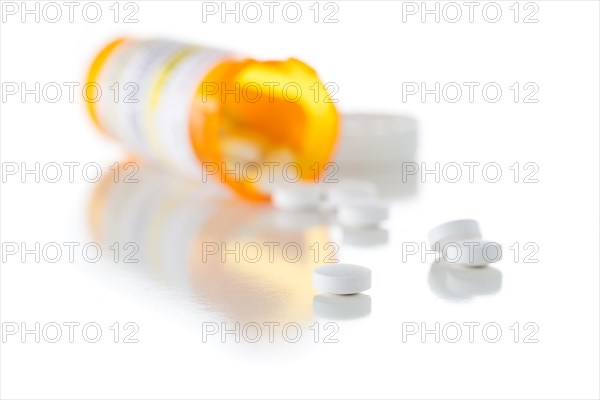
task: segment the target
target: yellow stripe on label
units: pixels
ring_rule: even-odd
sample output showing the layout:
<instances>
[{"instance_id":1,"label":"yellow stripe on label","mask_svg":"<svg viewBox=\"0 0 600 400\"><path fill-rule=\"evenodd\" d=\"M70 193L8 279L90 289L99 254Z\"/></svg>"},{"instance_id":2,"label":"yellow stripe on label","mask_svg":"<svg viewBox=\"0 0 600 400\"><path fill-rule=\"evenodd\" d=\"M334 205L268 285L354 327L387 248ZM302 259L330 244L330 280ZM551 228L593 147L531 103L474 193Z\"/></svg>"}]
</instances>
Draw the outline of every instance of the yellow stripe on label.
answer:
<instances>
[{"instance_id":1,"label":"yellow stripe on label","mask_svg":"<svg viewBox=\"0 0 600 400\"><path fill-rule=\"evenodd\" d=\"M149 99L148 112L146 113L145 124L147 128L145 130L147 138L151 147L155 153L165 164L172 169L177 170L176 166L172 162L169 157L161 146L156 125L153 121L159 105L160 105L161 96L164 92L164 87L170 74L179 64L189 56L197 52L199 47L186 47L174 55L164 66L158 73L152 84L149 94Z\"/></svg>"}]
</instances>

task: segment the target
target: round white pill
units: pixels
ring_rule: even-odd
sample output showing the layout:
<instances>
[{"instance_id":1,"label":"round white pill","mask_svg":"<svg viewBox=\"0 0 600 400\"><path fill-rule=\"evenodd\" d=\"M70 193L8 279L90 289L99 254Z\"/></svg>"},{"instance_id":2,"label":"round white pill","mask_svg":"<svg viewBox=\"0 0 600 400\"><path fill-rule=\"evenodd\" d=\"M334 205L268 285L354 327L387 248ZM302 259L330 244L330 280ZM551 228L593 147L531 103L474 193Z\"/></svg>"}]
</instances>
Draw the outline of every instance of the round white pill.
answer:
<instances>
[{"instance_id":1,"label":"round white pill","mask_svg":"<svg viewBox=\"0 0 600 400\"><path fill-rule=\"evenodd\" d=\"M371 286L371 270L362 266L350 264L335 264L318 267L313 270L313 287L318 291L336 294L353 294L368 290Z\"/></svg>"},{"instance_id":2,"label":"round white pill","mask_svg":"<svg viewBox=\"0 0 600 400\"><path fill-rule=\"evenodd\" d=\"M443 249L443 256L445 261L449 263L470 266L482 266L497 262L502 259L502 248L500 244L492 241L472 240L466 240L457 242L450 242L445 245Z\"/></svg>"},{"instance_id":3,"label":"round white pill","mask_svg":"<svg viewBox=\"0 0 600 400\"><path fill-rule=\"evenodd\" d=\"M315 209L319 206L322 195L322 189L320 185L308 183L289 183L291 184L279 185L273 189L272 196L272 202L275 207L279 209L293 211Z\"/></svg>"},{"instance_id":4,"label":"round white pill","mask_svg":"<svg viewBox=\"0 0 600 400\"><path fill-rule=\"evenodd\" d=\"M388 218L389 214L387 205L375 199L362 199L345 202L338 207L337 220L342 226L355 228L368 227L373 227L384 221Z\"/></svg>"},{"instance_id":5,"label":"round white pill","mask_svg":"<svg viewBox=\"0 0 600 400\"><path fill-rule=\"evenodd\" d=\"M470 219L463 219L448 222L440 225L431 230L428 236L429 242L432 247L438 243L442 246L449 242L458 241L469 239L481 239L481 232L477 221Z\"/></svg>"}]
</instances>

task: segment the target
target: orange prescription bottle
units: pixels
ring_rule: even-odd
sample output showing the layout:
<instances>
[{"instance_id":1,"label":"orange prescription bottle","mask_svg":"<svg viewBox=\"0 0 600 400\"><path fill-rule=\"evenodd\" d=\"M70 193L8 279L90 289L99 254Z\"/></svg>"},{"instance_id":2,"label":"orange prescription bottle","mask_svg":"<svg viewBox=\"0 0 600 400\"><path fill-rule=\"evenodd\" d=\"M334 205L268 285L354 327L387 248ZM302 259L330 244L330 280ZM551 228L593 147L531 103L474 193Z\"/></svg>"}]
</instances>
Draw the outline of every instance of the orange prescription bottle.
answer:
<instances>
[{"instance_id":1,"label":"orange prescription bottle","mask_svg":"<svg viewBox=\"0 0 600 400\"><path fill-rule=\"evenodd\" d=\"M268 200L269 185L284 166L293 179L313 180L330 159L339 132L339 116L324 84L310 67L294 58L283 61L261 61L240 57L225 51L165 40L140 40L121 38L110 43L97 54L88 72L86 90L88 111L95 124L104 132L124 143L127 148L147 160L160 163L189 177L205 181L211 176L225 183L244 198L255 200Z\"/></svg>"}]
</instances>

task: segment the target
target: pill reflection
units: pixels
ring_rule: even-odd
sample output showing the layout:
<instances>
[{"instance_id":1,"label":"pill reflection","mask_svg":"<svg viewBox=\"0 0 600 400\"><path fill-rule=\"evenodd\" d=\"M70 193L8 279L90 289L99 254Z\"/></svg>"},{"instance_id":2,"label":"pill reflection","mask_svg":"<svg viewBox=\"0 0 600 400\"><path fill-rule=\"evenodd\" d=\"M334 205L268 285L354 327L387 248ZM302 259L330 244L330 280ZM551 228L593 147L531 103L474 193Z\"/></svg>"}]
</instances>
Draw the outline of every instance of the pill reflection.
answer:
<instances>
[{"instance_id":1,"label":"pill reflection","mask_svg":"<svg viewBox=\"0 0 600 400\"><path fill-rule=\"evenodd\" d=\"M343 228L342 231L343 243L346 244L359 247L368 247L382 245L387 243L389 238L389 233L387 229L376 227L371 228Z\"/></svg>"},{"instance_id":2,"label":"pill reflection","mask_svg":"<svg viewBox=\"0 0 600 400\"><path fill-rule=\"evenodd\" d=\"M371 312L371 296L359 293L352 295L344 295L322 294L316 295L313 299L313 312L315 316L325 319L332 320L347 320L360 318L368 316Z\"/></svg>"},{"instance_id":3,"label":"pill reflection","mask_svg":"<svg viewBox=\"0 0 600 400\"><path fill-rule=\"evenodd\" d=\"M428 279L429 285L432 291L442 298L450 300L468 300L478 296L491 295L500 292L502 285L502 274L500 270L490 266L472 268L443 262L433 262L430 268Z\"/></svg>"},{"instance_id":4,"label":"pill reflection","mask_svg":"<svg viewBox=\"0 0 600 400\"><path fill-rule=\"evenodd\" d=\"M137 267L144 273L162 282L178 293L189 293L203 308L229 319L242 322L287 321L301 322L311 317L313 294L310 275L324 253L317 257L310 247L319 248L329 241L326 226L318 214L291 214L273 210L268 205L251 203L234 198L216 185L194 183L177 179L170 174L147 165L140 165L136 183L115 181L108 176L98 184L91 201L91 228L97 241L108 246L113 243L135 243L140 247L135 256L139 261ZM282 249L287 244L292 244L285 253Z\"/></svg>"}]
</instances>

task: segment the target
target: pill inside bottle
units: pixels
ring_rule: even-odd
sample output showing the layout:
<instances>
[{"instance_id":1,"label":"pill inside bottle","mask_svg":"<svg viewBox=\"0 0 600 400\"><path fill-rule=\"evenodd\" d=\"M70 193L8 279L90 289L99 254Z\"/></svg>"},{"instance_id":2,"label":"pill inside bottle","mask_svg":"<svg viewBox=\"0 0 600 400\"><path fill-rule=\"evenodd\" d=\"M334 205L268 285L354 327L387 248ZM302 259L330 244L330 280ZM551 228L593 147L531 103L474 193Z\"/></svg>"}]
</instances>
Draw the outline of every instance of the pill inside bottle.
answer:
<instances>
[{"instance_id":1,"label":"pill inside bottle","mask_svg":"<svg viewBox=\"0 0 600 400\"><path fill-rule=\"evenodd\" d=\"M294 180L314 180L315 174L324 169L332 154L339 132L339 116L326 88L313 69L295 58L281 61L261 61L232 54L226 51L164 40L138 40L122 38L112 42L99 52L89 69L85 88L89 113L99 129L121 142L130 150L148 160L155 161L196 180L215 179L224 183L243 197L253 200L269 200L269 194L259 182L264 182L266 175L281 170L282 164L293 165ZM116 89L120 95L118 100L113 94Z\"/></svg>"}]
</instances>

